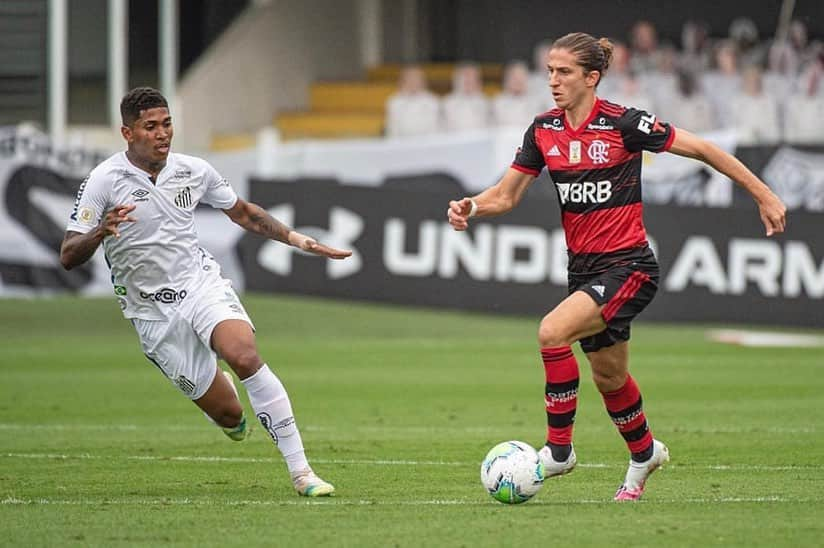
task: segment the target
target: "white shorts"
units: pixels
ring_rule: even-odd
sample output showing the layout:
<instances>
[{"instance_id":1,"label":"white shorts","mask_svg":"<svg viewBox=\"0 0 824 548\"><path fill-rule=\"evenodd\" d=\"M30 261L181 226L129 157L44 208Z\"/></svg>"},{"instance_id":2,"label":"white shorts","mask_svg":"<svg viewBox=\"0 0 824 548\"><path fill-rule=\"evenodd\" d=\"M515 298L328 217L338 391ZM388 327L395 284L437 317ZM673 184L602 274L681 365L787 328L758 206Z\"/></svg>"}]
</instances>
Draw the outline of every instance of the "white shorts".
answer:
<instances>
[{"instance_id":1,"label":"white shorts","mask_svg":"<svg viewBox=\"0 0 824 548\"><path fill-rule=\"evenodd\" d=\"M181 392L193 400L201 398L212 384L217 370L217 356L210 343L212 333L217 324L227 319L237 319L245 321L254 329L253 325L229 281L217 276L210 276L197 289L192 291L174 307L169 309L165 320L131 319L138 334L143 352Z\"/></svg>"}]
</instances>

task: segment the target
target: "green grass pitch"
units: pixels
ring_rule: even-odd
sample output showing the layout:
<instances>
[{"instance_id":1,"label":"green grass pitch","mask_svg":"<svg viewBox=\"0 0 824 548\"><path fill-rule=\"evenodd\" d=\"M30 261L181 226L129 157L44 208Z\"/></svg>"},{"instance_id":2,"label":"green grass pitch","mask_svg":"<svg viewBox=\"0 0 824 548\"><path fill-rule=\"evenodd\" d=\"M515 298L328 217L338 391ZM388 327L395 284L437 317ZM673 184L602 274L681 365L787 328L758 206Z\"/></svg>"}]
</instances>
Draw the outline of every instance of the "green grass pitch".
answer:
<instances>
[{"instance_id":1,"label":"green grass pitch","mask_svg":"<svg viewBox=\"0 0 824 548\"><path fill-rule=\"evenodd\" d=\"M502 440L519 439L540 446L544 437L543 375L535 340L538 318L499 317L296 298L249 295L244 300L257 328L260 352L289 389L308 454L318 472L337 486L337 496L323 500L301 499L292 491L283 462L260 427L243 444L229 441L142 356L130 324L122 319L114 299L68 299L0 300L0 545L7 546L608 546L819 546L824 536L824 351L820 349L752 349L707 342L703 327L638 324L634 327L631 370L640 384L653 433L669 445L673 461L652 477L642 502L617 504L610 500L624 474L628 456L622 440L609 421L580 352L582 381L575 435L579 466L572 475L550 479L534 499L518 507L495 503L480 487L479 464L488 449Z\"/></svg>"}]
</instances>

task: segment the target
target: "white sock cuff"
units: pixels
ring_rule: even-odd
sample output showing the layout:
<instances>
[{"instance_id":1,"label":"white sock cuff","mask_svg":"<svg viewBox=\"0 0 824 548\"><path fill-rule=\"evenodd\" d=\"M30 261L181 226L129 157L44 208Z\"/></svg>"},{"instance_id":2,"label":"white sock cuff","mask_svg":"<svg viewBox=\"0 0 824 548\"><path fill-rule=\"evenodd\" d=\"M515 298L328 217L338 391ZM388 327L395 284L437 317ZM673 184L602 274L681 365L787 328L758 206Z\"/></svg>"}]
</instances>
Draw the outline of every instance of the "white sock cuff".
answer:
<instances>
[{"instance_id":1,"label":"white sock cuff","mask_svg":"<svg viewBox=\"0 0 824 548\"><path fill-rule=\"evenodd\" d=\"M249 392L255 392L268 386L271 386L271 383L275 383L280 384L279 380L270 369L268 365L264 363L253 375L241 381Z\"/></svg>"}]
</instances>

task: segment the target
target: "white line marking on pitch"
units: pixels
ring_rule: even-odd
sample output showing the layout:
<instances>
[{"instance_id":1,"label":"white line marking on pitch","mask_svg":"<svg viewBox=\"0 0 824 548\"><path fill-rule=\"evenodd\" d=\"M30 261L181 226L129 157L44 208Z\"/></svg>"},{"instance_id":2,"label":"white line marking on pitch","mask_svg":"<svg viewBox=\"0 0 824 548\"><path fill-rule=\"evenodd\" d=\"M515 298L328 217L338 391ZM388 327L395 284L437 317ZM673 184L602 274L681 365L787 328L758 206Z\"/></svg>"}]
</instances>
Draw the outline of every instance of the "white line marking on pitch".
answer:
<instances>
[{"instance_id":1,"label":"white line marking on pitch","mask_svg":"<svg viewBox=\"0 0 824 548\"><path fill-rule=\"evenodd\" d=\"M234 457L212 456L169 456L147 455L95 455L84 453L77 454L33 453L0 453L0 458L33 459L66 460L107 460L118 459L144 461L201 462L226 463L279 463L282 459L273 457ZM313 463L339 465L394 466L441 466L464 467L476 466L478 463L453 461L371 459L313 459ZM669 464L666 468L673 469L683 468L722 471L815 471L824 470L824 465L783 465L779 466L763 465L748 465L744 464L732 465L715 464L705 465ZM580 463L577 465L584 468L623 468L626 464Z\"/></svg>"},{"instance_id":2,"label":"white line marking on pitch","mask_svg":"<svg viewBox=\"0 0 824 548\"><path fill-rule=\"evenodd\" d=\"M498 506L497 502L466 499L424 500L409 500L395 501L331 499L307 501L289 500L236 500L232 501L201 499L102 499L97 500L83 499L74 500L46 499L22 499L14 497L8 497L0 501L1 505L43 505L66 506L99 506L112 505L135 506L347 506L460 506L464 505L485 506ZM771 496L767 497L732 497L668 499L645 501L641 504L701 504L780 503L810 503L821 502L817 499L803 499ZM528 506L543 506L567 504L614 504L611 499L583 499L579 500L548 501L532 500Z\"/></svg>"},{"instance_id":3,"label":"white line marking on pitch","mask_svg":"<svg viewBox=\"0 0 824 548\"><path fill-rule=\"evenodd\" d=\"M24 430L69 431L85 430L96 431L152 431L191 432L197 425L159 425L113 424L37 424L15 423L0 423L0 430ZM501 434L512 429L508 427L476 427L406 426L380 426L360 425L347 430L351 432L381 433L385 432L424 433L442 433ZM658 427L657 431L681 434L740 434L763 433L792 435L799 434L814 434L819 431L814 427L799 427L795 428L779 427L751 427L717 426L712 428L689 428L667 429ZM319 425L302 425L300 430L321 432L330 431L340 432L339 428Z\"/></svg>"}]
</instances>

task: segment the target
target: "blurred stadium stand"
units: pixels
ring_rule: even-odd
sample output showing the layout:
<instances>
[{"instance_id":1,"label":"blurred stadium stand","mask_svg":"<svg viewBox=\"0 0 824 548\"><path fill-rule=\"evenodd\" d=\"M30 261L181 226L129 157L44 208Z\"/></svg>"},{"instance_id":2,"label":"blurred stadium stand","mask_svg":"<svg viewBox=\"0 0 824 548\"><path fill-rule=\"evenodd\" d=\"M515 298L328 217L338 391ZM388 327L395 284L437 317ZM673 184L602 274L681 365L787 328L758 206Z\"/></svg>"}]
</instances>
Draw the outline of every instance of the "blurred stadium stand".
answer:
<instances>
[{"instance_id":1,"label":"blurred stadium stand","mask_svg":"<svg viewBox=\"0 0 824 548\"><path fill-rule=\"evenodd\" d=\"M704 50L690 51L689 65L712 72L712 48L725 39L756 39L740 52L740 60L772 61L776 33L786 37L788 13L806 27L807 49L793 59L793 46L780 51L789 51L788 73L765 66L765 89L777 99L779 119L811 120L821 110L810 107L800 113L786 105L787 99L800 90L808 95L797 103L824 101L824 85L809 85L820 79L821 70L808 70L824 32L824 21L819 0L798 0L747 6L747 21L740 21L743 12L735 2L665 6L653 0L638 0L629 10L624 3L592 2L586 13L556 10L524 0L502 3L492 0L444 3L433 0L308 0L299 3L270 0L83 0L3 0L0 7L0 122L10 124L25 121L47 124L47 39L50 6L62 4L68 7L68 124L86 126L118 124L101 105L108 101L106 24L114 3L128 6L128 85L159 85L161 6L176 5L178 81L175 117L178 124L178 150L192 151L237 149L254 145L256 131L270 125L279 128L281 139L375 137L384 134L386 100L395 91L401 67L412 62L424 68L430 90L441 96L450 91L455 64L469 59L480 63L486 95L500 92L503 66L514 59L529 58L536 44L577 28L633 45L632 32L642 16L658 34L659 52L682 52L685 28L700 14L702 21L693 25L708 36ZM637 75L643 87L671 79L671 75ZM796 142L815 143L815 126L799 137L790 133ZM640 91L658 101L666 92L646 88ZM720 113L715 129L722 127L726 113ZM804 74L807 81L789 85ZM654 107L666 119L666 108ZM702 87L715 89L709 79Z\"/></svg>"},{"instance_id":2,"label":"blurred stadium stand","mask_svg":"<svg viewBox=\"0 0 824 548\"><path fill-rule=\"evenodd\" d=\"M0 4L0 125L17 123L24 120L45 124L46 104L46 66L47 8L46 0L3 0Z\"/></svg>"}]
</instances>

